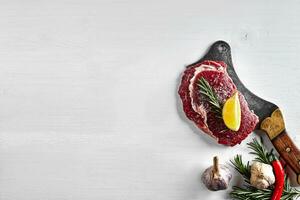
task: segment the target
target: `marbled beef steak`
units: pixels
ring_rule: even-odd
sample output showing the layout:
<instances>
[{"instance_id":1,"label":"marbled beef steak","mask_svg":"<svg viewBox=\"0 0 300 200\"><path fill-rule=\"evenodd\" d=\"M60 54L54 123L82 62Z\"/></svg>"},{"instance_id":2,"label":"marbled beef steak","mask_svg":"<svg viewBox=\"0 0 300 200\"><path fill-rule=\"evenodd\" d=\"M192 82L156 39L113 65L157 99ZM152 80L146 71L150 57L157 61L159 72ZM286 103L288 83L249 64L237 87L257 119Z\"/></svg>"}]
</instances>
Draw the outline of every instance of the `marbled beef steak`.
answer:
<instances>
[{"instance_id":1,"label":"marbled beef steak","mask_svg":"<svg viewBox=\"0 0 300 200\"><path fill-rule=\"evenodd\" d=\"M216 116L216 113L213 111L212 106L200 93L200 89L197 81L202 77L209 83L217 96L221 104L224 104L226 100L232 96L238 90L226 70L227 66L224 62L220 62L208 60L204 60L204 61L191 65L184 71L178 93L179 93L183 105L183 109L187 117L191 120L204 132L216 139L218 143L230 146L233 146L240 143L254 130L258 122L258 118L249 108L244 96L239 91L239 98L241 110L241 123L238 131L229 130L225 125L222 118Z\"/></svg>"}]
</instances>

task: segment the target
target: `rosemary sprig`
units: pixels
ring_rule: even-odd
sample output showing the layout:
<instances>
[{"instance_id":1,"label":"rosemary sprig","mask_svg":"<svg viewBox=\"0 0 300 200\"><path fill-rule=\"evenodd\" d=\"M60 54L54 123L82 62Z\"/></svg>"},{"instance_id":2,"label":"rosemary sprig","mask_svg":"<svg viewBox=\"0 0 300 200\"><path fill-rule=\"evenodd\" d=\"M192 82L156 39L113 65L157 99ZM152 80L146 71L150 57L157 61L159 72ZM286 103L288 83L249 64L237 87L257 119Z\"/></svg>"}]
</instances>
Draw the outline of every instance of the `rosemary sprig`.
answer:
<instances>
[{"instance_id":1,"label":"rosemary sprig","mask_svg":"<svg viewBox=\"0 0 300 200\"><path fill-rule=\"evenodd\" d=\"M236 199L245 200L245 199L252 200L268 200L271 198L273 191L272 189L256 189L255 187L249 186L244 188L236 186L235 187L234 185L233 190L230 194L232 198ZM300 191L294 188L291 188L289 182L285 182L285 187L287 184L290 188L288 190L285 188L282 194L281 199L282 200L289 200L298 199L296 198L300 197Z\"/></svg>"},{"instance_id":2,"label":"rosemary sprig","mask_svg":"<svg viewBox=\"0 0 300 200\"><path fill-rule=\"evenodd\" d=\"M200 87L200 93L204 95L209 99L208 101L213 107L213 111L217 114L218 117L222 116L222 107L220 103L216 94L210 85L205 78L201 77L198 81L197 85Z\"/></svg>"},{"instance_id":3,"label":"rosemary sprig","mask_svg":"<svg viewBox=\"0 0 300 200\"><path fill-rule=\"evenodd\" d=\"M257 189L242 188L240 187L235 186L234 185L233 190L230 194L232 198L236 199L245 200L255 200L253 199L260 200L268 200L270 199L272 194L272 190L268 189L261 190Z\"/></svg>"},{"instance_id":4,"label":"rosemary sprig","mask_svg":"<svg viewBox=\"0 0 300 200\"><path fill-rule=\"evenodd\" d=\"M251 142L246 144L248 145L248 146L252 151L249 153L256 156L254 160L260 162L267 164L271 164L274 158L273 149L269 152L267 151L263 145L263 141L261 137L261 142L259 142L255 139Z\"/></svg>"},{"instance_id":5,"label":"rosemary sprig","mask_svg":"<svg viewBox=\"0 0 300 200\"><path fill-rule=\"evenodd\" d=\"M230 161L236 170L244 177L244 181L249 184L250 184L251 171L251 167L249 163L249 160L245 165L242 160L242 156L240 155L236 155L233 160Z\"/></svg>"},{"instance_id":6,"label":"rosemary sprig","mask_svg":"<svg viewBox=\"0 0 300 200\"><path fill-rule=\"evenodd\" d=\"M245 183L244 187L233 186L233 190L230 194L233 199L248 200L269 200L273 192L273 188L262 189L258 189L250 185L250 176L251 176L250 172L251 168L248 161L246 164L243 163L241 155L236 155L231 162L236 170L243 176ZM276 156L273 154L273 150L268 152L263 145L263 141L259 142L254 138L253 141L247 144L251 150L250 154L256 155L255 160L263 163L270 164ZM295 188L291 187L286 175L285 179L284 190L280 200L292 200L300 197L300 191Z\"/></svg>"}]
</instances>

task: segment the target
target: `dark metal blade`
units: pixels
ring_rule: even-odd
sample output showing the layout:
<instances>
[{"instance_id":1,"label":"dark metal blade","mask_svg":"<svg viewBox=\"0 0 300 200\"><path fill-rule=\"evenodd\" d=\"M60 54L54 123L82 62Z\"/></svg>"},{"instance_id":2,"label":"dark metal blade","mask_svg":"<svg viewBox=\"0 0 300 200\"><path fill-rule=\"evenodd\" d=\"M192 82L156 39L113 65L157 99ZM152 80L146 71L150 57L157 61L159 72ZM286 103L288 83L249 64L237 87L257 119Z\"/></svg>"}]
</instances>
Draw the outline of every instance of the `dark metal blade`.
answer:
<instances>
[{"instance_id":1,"label":"dark metal blade","mask_svg":"<svg viewBox=\"0 0 300 200\"><path fill-rule=\"evenodd\" d=\"M229 75L230 76L237 87L238 90L243 94L245 98L248 103L250 109L254 111L254 113L258 116L260 121L271 115L271 114L274 110L278 108L278 106L259 97L254 94L246 88L237 75L233 67L231 55L231 49L228 43L227 43L223 41L218 41L214 43L213 43L204 57L199 61L196 63L206 60L222 61L226 63L228 66L227 71ZM259 127L260 123L259 123L257 127Z\"/></svg>"}]
</instances>

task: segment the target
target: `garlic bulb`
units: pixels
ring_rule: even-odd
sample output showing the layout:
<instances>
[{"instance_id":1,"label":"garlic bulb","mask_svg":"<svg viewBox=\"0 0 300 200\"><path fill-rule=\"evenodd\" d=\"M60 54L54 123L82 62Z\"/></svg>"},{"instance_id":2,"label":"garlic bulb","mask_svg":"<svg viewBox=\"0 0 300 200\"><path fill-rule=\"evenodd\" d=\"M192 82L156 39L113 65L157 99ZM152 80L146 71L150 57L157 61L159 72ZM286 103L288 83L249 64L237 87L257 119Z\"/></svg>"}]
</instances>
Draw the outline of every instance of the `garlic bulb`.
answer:
<instances>
[{"instance_id":1,"label":"garlic bulb","mask_svg":"<svg viewBox=\"0 0 300 200\"><path fill-rule=\"evenodd\" d=\"M210 167L205 170L201 177L202 181L206 187L210 190L214 191L227 189L227 188L232 177L232 175L229 169L224 165L219 165L218 161L218 157L215 156L213 159L213 166Z\"/></svg>"},{"instance_id":2,"label":"garlic bulb","mask_svg":"<svg viewBox=\"0 0 300 200\"><path fill-rule=\"evenodd\" d=\"M259 162L253 162L253 163L251 166L251 173L250 184L255 187L259 189L265 189L267 188L271 185L275 183L275 177L274 175L272 166L270 165Z\"/></svg>"}]
</instances>

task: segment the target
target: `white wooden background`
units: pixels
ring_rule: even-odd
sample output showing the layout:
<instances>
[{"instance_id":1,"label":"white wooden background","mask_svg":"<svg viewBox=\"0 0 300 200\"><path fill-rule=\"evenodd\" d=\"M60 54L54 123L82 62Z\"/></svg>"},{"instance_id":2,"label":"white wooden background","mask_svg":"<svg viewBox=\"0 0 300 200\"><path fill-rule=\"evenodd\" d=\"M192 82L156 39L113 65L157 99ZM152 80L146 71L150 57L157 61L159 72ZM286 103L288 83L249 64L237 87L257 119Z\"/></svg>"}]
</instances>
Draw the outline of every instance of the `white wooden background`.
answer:
<instances>
[{"instance_id":1,"label":"white wooden background","mask_svg":"<svg viewBox=\"0 0 300 200\"><path fill-rule=\"evenodd\" d=\"M180 74L185 66L200 58L212 42L219 39L227 40L232 45L234 64L239 75L246 85L256 93L278 104L284 112L290 134L300 147L299 103L300 95L300 13L300 2L295 0L286 1L262 0L242 1L238 0L210 1L138 0L0 0L0 200L195 200L199 199L216 200L227 198L229 190L221 192L208 192L198 178L203 170L210 165L212 156L219 155L224 164L238 152L247 152L244 143L233 148L216 145L213 140L196 130L186 119L182 113L177 94ZM240 179L235 176L232 185Z\"/></svg>"}]
</instances>

